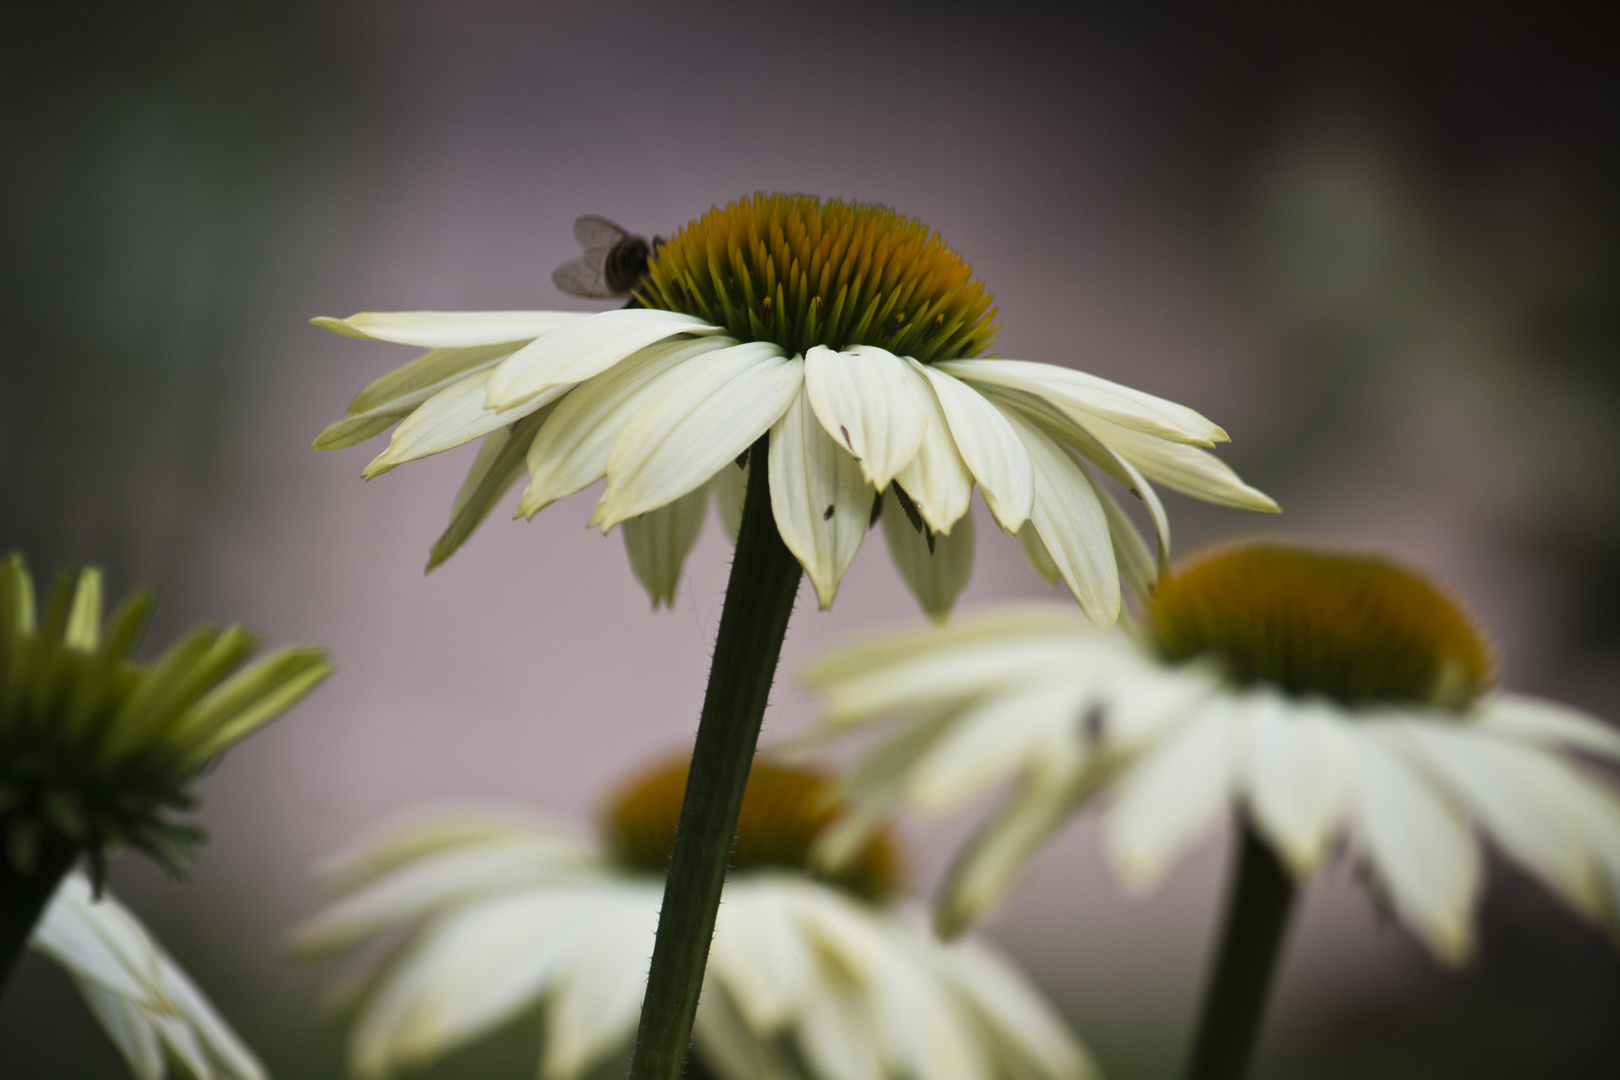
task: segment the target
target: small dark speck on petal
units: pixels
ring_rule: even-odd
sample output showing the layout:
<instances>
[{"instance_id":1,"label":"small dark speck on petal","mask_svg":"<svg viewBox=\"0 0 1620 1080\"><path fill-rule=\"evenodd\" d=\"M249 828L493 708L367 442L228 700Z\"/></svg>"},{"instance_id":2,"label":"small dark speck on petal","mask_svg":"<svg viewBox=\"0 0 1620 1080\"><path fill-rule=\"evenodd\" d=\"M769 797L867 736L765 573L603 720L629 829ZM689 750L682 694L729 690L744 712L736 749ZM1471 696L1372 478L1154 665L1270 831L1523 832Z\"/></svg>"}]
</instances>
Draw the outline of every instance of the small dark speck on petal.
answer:
<instances>
[{"instance_id":1,"label":"small dark speck on petal","mask_svg":"<svg viewBox=\"0 0 1620 1080\"><path fill-rule=\"evenodd\" d=\"M835 508L833 504L829 504L822 515L823 521L830 521L834 515Z\"/></svg>"}]
</instances>

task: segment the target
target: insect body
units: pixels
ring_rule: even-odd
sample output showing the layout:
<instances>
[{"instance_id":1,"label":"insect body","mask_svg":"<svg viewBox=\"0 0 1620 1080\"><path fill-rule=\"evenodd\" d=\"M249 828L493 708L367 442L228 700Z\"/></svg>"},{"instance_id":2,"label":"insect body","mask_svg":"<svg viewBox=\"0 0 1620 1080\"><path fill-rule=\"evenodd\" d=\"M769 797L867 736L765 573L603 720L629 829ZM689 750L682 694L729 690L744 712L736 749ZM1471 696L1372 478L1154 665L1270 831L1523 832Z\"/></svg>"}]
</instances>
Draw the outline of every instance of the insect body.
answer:
<instances>
[{"instance_id":1,"label":"insect body","mask_svg":"<svg viewBox=\"0 0 1620 1080\"><path fill-rule=\"evenodd\" d=\"M598 299L621 299L629 297L645 270L649 257L662 241L657 237L650 243L643 237L631 234L613 222L594 214L577 218L574 227L574 235L584 250L582 255L563 264L554 271L552 278L558 290L576 297Z\"/></svg>"}]
</instances>

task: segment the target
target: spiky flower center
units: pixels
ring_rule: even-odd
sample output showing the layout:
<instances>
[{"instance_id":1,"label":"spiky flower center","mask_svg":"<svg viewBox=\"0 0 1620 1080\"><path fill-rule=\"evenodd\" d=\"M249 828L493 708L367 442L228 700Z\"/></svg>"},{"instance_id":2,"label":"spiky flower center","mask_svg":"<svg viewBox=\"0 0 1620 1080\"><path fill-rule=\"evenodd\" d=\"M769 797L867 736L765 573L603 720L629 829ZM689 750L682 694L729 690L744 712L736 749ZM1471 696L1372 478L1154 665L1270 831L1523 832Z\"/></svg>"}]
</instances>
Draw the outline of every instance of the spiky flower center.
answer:
<instances>
[{"instance_id":1,"label":"spiky flower center","mask_svg":"<svg viewBox=\"0 0 1620 1080\"><path fill-rule=\"evenodd\" d=\"M775 342L791 355L821 344L838 350L857 344L873 345L925 362L976 355L988 345L995 332L993 299L965 262L926 226L883 206L821 199L815 196L760 193L711 210L687 225L656 250L634 295L642 305L690 314L721 326L738 339Z\"/></svg>"},{"instance_id":2,"label":"spiky flower center","mask_svg":"<svg viewBox=\"0 0 1620 1080\"><path fill-rule=\"evenodd\" d=\"M882 831L838 871L828 872L813 865L809 854L817 838L844 810L831 800L828 780L811 772L756 762L745 791L731 862L732 869L787 868L799 870L870 900L887 897L898 883L899 863L895 842ZM667 869L688 776L685 761L655 768L624 786L607 804L603 814L605 839L616 858L628 867L663 874Z\"/></svg>"},{"instance_id":3,"label":"spiky flower center","mask_svg":"<svg viewBox=\"0 0 1620 1080\"><path fill-rule=\"evenodd\" d=\"M1321 695L1350 706L1406 702L1462 709L1486 688L1492 672L1487 647L1460 608L1420 575L1380 558L1316 552L1277 546L1251 545L1216 554L1181 570L1162 583L1149 609L1151 635L1163 657L1174 662L1206 655L1217 659L1230 679L1241 685L1269 684L1297 696Z\"/></svg>"}]
</instances>

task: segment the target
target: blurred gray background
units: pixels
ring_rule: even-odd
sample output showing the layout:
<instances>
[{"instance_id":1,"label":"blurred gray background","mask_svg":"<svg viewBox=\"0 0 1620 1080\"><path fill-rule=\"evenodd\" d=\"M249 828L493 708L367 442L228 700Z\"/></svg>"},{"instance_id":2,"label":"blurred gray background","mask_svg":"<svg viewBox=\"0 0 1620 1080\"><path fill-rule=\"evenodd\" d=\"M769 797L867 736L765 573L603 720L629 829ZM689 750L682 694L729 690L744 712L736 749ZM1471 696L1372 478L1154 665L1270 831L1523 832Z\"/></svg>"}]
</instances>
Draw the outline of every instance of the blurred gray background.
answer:
<instances>
[{"instance_id":1,"label":"blurred gray background","mask_svg":"<svg viewBox=\"0 0 1620 1080\"><path fill-rule=\"evenodd\" d=\"M577 214L603 213L638 231L667 233L713 204L763 188L886 202L940 230L999 296L1002 355L1069 364L1192 404L1233 433L1225 457L1289 511L1276 521L1170 498L1178 548L1262 529L1383 547L1429 569L1464 595L1500 647L1504 682L1620 718L1620 220L1616 66L1595 17L1574 4L1485 12L1464 4L1095 5L1061 14L1021 4L576 4L155 0L142 4L55 3L11 12L0 43L0 546L23 549L39 573L78 560L104 564L115 590L151 583L164 598L154 644L200 618L247 621L273 643L312 639L333 649L340 672L310 701L238 750L201 786L212 840L183 885L122 859L113 881L283 1079L340 1076L341 1037L315 1000L324 976L283 958L278 935L319 903L306 869L381 815L424 799L487 795L589 816L605 787L649 757L690 743L729 555L711 522L672 611L650 614L616 537L586 530L590 492L518 524L500 512L433 577L420 573L472 448L361 483L372 447L315 455L306 446L362 384L413 354L318 332L306 319L365 310L578 307L550 286ZM1480 957L1463 972L1442 971L1339 870L1311 886L1291 940L1258 1070L1259 1077L1610 1077L1620 1073L1620 964L1612 947L1510 867L1494 867ZM1124 899L1107 877L1089 821L1054 844L989 928L1066 1011L1116 1080L1176 1074L1220 896L1225 839L1214 835L1147 901ZM120 1077L123 1068L59 972L31 960L0 1003L0 1076ZM783 669L856 627L918 616L874 534L827 615L801 595ZM1047 593L985 518L968 606ZM435 1075L532 1076L532 1033L516 1030ZM962 829L912 823L915 890L925 892ZM776 691L767 740L805 723L814 704L788 677Z\"/></svg>"}]
</instances>

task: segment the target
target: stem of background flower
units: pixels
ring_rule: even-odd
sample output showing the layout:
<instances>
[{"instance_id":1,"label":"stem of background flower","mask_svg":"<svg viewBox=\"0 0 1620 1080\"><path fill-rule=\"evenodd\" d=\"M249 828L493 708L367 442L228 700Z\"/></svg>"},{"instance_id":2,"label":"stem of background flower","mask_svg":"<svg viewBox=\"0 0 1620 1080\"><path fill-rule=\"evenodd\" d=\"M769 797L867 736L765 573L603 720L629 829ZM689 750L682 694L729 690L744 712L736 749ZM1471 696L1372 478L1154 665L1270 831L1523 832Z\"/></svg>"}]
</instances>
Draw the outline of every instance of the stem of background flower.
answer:
<instances>
[{"instance_id":1,"label":"stem of background flower","mask_svg":"<svg viewBox=\"0 0 1620 1080\"><path fill-rule=\"evenodd\" d=\"M778 535L771 508L766 435L752 447L744 508L670 864L630 1073L631 1080L677 1080L682 1075L726 871L758 735L802 570Z\"/></svg>"},{"instance_id":2,"label":"stem of background flower","mask_svg":"<svg viewBox=\"0 0 1620 1080\"><path fill-rule=\"evenodd\" d=\"M0 853L0 991L4 990L39 918L79 854L78 846L59 840L46 840L37 856L34 874L20 875L4 855Z\"/></svg>"},{"instance_id":3,"label":"stem of background flower","mask_svg":"<svg viewBox=\"0 0 1620 1080\"><path fill-rule=\"evenodd\" d=\"M1225 917L1225 924L1213 971L1205 995L1187 1073L1188 1080L1240 1080L1248 1071L1295 893L1294 883L1269 846L1246 824L1240 824L1240 850Z\"/></svg>"}]
</instances>

